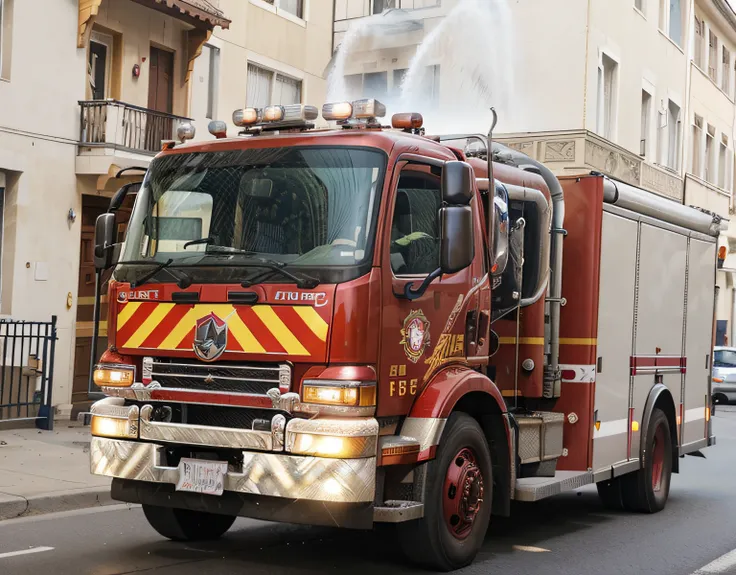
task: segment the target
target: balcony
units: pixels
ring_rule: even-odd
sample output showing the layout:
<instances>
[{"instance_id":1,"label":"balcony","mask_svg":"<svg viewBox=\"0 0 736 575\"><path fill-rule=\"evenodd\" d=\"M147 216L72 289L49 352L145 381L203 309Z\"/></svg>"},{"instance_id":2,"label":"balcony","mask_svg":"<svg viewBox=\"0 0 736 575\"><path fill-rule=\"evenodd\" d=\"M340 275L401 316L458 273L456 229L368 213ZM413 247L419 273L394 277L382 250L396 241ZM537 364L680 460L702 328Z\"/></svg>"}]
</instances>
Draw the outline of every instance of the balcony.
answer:
<instances>
[{"instance_id":1,"label":"balcony","mask_svg":"<svg viewBox=\"0 0 736 575\"><path fill-rule=\"evenodd\" d=\"M100 175L107 174L113 165L122 168L133 166L147 167L153 156L161 150L163 141L175 139L178 126L190 119L145 108L113 100L80 101L80 135L76 171L77 175Z\"/></svg>"}]
</instances>

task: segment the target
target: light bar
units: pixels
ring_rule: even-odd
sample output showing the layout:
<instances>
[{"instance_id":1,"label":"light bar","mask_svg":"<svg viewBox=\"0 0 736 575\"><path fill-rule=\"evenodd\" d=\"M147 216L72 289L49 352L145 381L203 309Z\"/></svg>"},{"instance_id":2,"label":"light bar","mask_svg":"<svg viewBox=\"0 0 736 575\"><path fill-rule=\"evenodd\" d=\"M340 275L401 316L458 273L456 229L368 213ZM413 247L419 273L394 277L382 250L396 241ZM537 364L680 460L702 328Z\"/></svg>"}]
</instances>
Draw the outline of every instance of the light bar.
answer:
<instances>
[{"instance_id":1,"label":"light bar","mask_svg":"<svg viewBox=\"0 0 736 575\"><path fill-rule=\"evenodd\" d=\"M239 127L246 127L255 124L259 121L260 111L255 108L245 108L234 111L232 119L234 124Z\"/></svg>"},{"instance_id":2,"label":"light bar","mask_svg":"<svg viewBox=\"0 0 736 575\"><path fill-rule=\"evenodd\" d=\"M299 104L292 105L287 105L282 107L284 114L283 121L287 122L294 121L309 121L316 120L319 115L319 111L317 107L309 105Z\"/></svg>"},{"instance_id":3,"label":"light bar","mask_svg":"<svg viewBox=\"0 0 736 575\"><path fill-rule=\"evenodd\" d=\"M347 120L353 116L353 105L349 102L338 102L336 103L328 103L323 106L322 113L323 118L328 121L342 121Z\"/></svg>"},{"instance_id":4,"label":"light bar","mask_svg":"<svg viewBox=\"0 0 736 575\"><path fill-rule=\"evenodd\" d=\"M189 122L185 122L180 125L177 129L177 138L183 143L187 140L193 139L196 133L196 130L193 124Z\"/></svg>"},{"instance_id":5,"label":"light bar","mask_svg":"<svg viewBox=\"0 0 736 575\"><path fill-rule=\"evenodd\" d=\"M208 128L209 132L218 139L226 138L227 134L227 126L225 122L221 121L213 121L209 123Z\"/></svg>"},{"instance_id":6,"label":"light bar","mask_svg":"<svg viewBox=\"0 0 736 575\"><path fill-rule=\"evenodd\" d=\"M421 128L423 125L423 118L421 114L417 113L401 113L392 115L392 127L396 129L403 129L408 130Z\"/></svg>"},{"instance_id":7,"label":"light bar","mask_svg":"<svg viewBox=\"0 0 736 575\"><path fill-rule=\"evenodd\" d=\"M263 109L263 122L278 122L284 120L284 107L277 105L269 106Z\"/></svg>"},{"instance_id":8,"label":"light bar","mask_svg":"<svg viewBox=\"0 0 736 575\"><path fill-rule=\"evenodd\" d=\"M353 113L353 117L359 119L383 118L386 114L386 107L382 103L375 99L364 99L355 101L352 103Z\"/></svg>"}]
</instances>

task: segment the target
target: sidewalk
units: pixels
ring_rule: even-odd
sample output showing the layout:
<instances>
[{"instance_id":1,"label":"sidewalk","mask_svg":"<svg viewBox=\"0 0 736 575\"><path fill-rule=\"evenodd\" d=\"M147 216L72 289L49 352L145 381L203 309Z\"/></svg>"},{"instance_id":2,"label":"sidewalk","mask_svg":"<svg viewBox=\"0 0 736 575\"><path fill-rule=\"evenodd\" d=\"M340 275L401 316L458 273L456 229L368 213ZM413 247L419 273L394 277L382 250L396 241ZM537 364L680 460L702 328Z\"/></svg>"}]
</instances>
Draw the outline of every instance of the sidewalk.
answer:
<instances>
[{"instance_id":1,"label":"sidewalk","mask_svg":"<svg viewBox=\"0 0 736 575\"><path fill-rule=\"evenodd\" d=\"M0 430L0 520L23 516L112 504L109 494L110 479L92 476L89 471L89 428L72 422L57 422L55 430L50 432L33 429Z\"/></svg>"}]
</instances>

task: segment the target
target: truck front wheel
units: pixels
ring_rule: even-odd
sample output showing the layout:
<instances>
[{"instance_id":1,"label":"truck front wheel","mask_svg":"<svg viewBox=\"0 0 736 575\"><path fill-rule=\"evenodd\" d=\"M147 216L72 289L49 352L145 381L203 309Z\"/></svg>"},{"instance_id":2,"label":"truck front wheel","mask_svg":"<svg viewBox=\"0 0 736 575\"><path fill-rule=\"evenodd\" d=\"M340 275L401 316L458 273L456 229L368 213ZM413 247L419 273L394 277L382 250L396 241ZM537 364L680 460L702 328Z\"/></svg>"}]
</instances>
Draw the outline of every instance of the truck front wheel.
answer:
<instances>
[{"instance_id":1,"label":"truck front wheel","mask_svg":"<svg viewBox=\"0 0 736 575\"><path fill-rule=\"evenodd\" d=\"M398 533L403 551L410 560L433 570L450 571L471 564L482 544L490 521L493 482L490 452L483 432L477 421L465 413L454 412L449 419L435 459L428 464L423 518L398 525Z\"/></svg>"},{"instance_id":2,"label":"truck front wheel","mask_svg":"<svg viewBox=\"0 0 736 575\"><path fill-rule=\"evenodd\" d=\"M222 515L204 512L142 504L144 514L150 525L162 536L175 541L201 541L218 539L228 531L235 521L235 516Z\"/></svg>"}]
</instances>

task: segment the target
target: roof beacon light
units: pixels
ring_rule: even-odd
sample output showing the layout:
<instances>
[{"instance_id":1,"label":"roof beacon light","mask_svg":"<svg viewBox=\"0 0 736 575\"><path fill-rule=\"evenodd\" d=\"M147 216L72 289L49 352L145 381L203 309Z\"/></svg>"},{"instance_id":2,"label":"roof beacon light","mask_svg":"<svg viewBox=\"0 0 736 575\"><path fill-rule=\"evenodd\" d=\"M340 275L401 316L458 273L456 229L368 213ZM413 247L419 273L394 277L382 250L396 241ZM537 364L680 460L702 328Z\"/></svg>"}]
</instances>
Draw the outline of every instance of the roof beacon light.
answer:
<instances>
[{"instance_id":1,"label":"roof beacon light","mask_svg":"<svg viewBox=\"0 0 736 575\"><path fill-rule=\"evenodd\" d=\"M185 122L178 126L177 131L177 137L182 144L187 140L193 139L196 133L194 125L190 122Z\"/></svg>"},{"instance_id":2,"label":"roof beacon light","mask_svg":"<svg viewBox=\"0 0 736 575\"><path fill-rule=\"evenodd\" d=\"M234 111L232 119L234 124L239 127L246 127L255 124L259 121L260 111L255 108L246 108Z\"/></svg>"},{"instance_id":3,"label":"roof beacon light","mask_svg":"<svg viewBox=\"0 0 736 575\"><path fill-rule=\"evenodd\" d=\"M385 117L386 113L386 109L385 105L375 99L364 99L355 101L352 103L353 113L353 117L357 119L372 119Z\"/></svg>"},{"instance_id":4,"label":"roof beacon light","mask_svg":"<svg viewBox=\"0 0 736 575\"><path fill-rule=\"evenodd\" d=\"M349 102L338 102L336 103L328 103L323 106L322 113L323 118L327 121L346 121L352 117L353 113L353 105Z\"/></svg>"},{"instance_id":5,"label":"roof beacon light","mask_svg":"<svg viewBox=\"0 0 736 575\"><path fill-rule=\"evenodd\" d=\"M309 105L299 104L289 105L283 106L284 113L283 122L292 122L303 121L303 122L316 120L319 115L319 111L317 107Z\"/></svg>"},{"instance_id":6,"label":"roof beacon light","mask_svg":"<svg viewBox=\"0 0 736 575\"><path fill-rule=\"evenodd\" d=\"M392 127L396 129L401 129L409 131L421 129L423 125L423 118L421 114L417 113L401 113L392 115Z\"/></svg>"},{"instance_id":7,"label":"roof beacon light","mask_svg":"<svg viewBox=\"0 0 736 575\"><path fill-rule=\"evenodd\" d=\"M272 105L274 106L269 106L263 109L263 122L279 122L283 120L285 115L284 108L278 105Z\"/></svg>"},{"instance_id":8,"label":"roof beacon light","mask_svg":"<svg viewBox=\"0 0 736 575\"><path fill-rule=\"evenodd\" d=\"M227 124L222 121L211 121L208 126L209 132L218 139L222 139L227 137Z\"/></svg>"}]
</instances>

